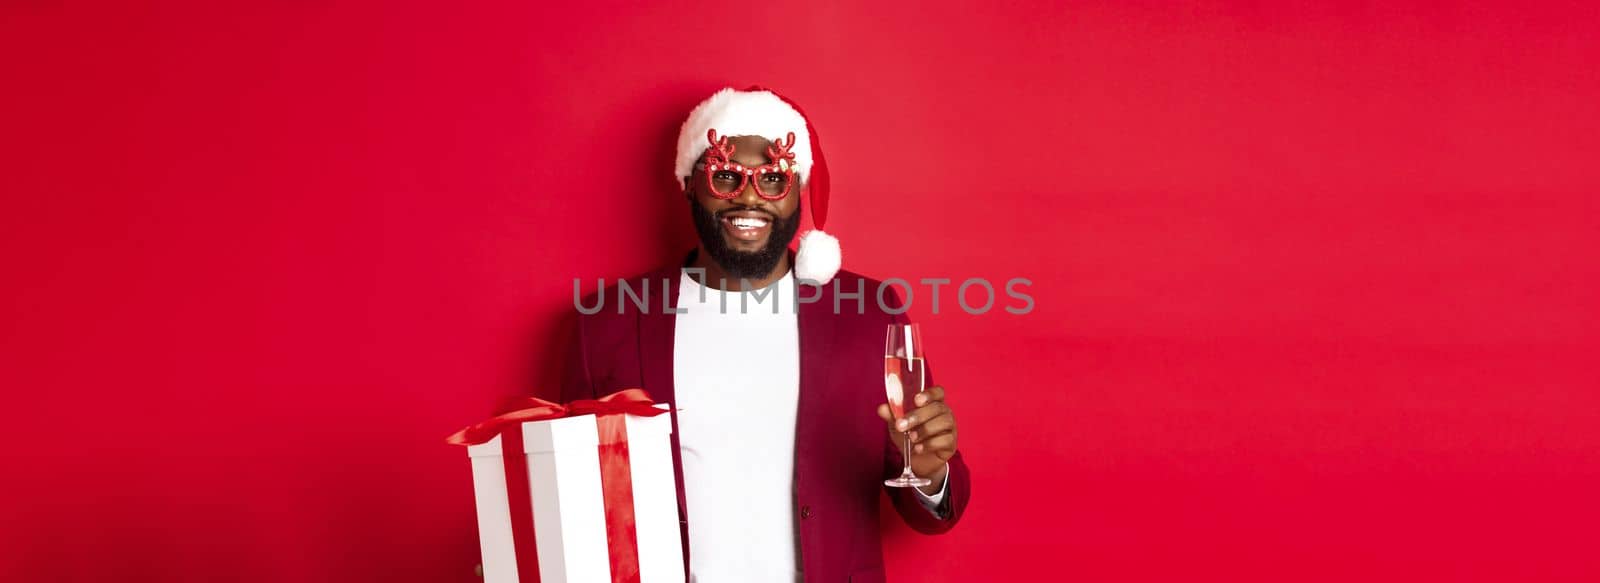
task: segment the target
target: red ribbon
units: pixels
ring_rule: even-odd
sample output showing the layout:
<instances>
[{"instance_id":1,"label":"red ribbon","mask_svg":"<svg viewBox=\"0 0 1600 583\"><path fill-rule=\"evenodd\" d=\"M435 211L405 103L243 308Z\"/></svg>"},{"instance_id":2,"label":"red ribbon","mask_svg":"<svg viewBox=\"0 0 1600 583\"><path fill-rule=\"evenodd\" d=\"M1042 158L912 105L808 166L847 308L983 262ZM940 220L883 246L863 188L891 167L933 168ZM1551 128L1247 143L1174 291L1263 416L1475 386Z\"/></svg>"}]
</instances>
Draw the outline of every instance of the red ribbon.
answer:
<instances>
[{"instance_id":1,"label":"red ribbon","mask_svg":"<svg viewBox=\"0 0 1600 583\"><path fill-rule=\"evenodd\" d=\"M500 435L519 582L537 583L539 575L531 496L515 494L530 491L526 456L522 445L522 423L592 414L596 416L599 445L599 455L612 579L613 583L636 583L640 581L628 440L624 414L651 417L668 411L656 407L643 389L625 389L595 400L578 400L565 405L530 397L517 399L502 407L503 413L463 429L447 438L448 443L456 445L479 445Z\"/></svg>"}]
</instances>

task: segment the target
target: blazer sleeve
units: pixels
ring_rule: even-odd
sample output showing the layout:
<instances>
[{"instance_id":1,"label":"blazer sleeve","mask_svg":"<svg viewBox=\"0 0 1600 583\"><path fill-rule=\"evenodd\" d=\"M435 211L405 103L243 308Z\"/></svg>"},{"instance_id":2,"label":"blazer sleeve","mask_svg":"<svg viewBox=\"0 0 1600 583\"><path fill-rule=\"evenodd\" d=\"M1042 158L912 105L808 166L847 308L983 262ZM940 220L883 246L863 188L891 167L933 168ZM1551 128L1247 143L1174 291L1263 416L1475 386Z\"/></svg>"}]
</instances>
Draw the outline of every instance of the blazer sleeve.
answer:
<instances>
[{"instance_id":1,"label":"blazer sleeve","mask_svg":"<svg viewBox=\"0 0 1600 583\"><path fill-rule=\"evenodd\" d=\"M964 513L971 493L970 472L959 449L947 463L948 467L946 495L941 502L941 517L930 513L910 488L884 487L897 512L912 529L925 534L940 534L948 531L956 525ZM904 461L900 448L888 439L884 439L884 470L882 474L886 478L898 475L903 467ZM903 314L890 314L891 322L898 324L910 324L910 318ZM928 364L928 386L935 386L934 367ZM891 287L890 303L897 307L902 306L897 292L893 292Z\"/></svg>"},{"instance_id":2,"label":"blazer sleeve","mask_svg":"<svg viewBox=\"0 0 1600 583\"><path fill-rule=\"evenodd\" d=\"M943 516L936 516L923 505L911 488L884 487L897 512L912 529L925 534L941 534L954 528L964 514L970 495L970 473L959 450L948 462L947 493L941 504ZM886 456L884 476L891 477L899 474L903 465L897 448L890 447L896 451Z\"/></svg>"}]
</instances>

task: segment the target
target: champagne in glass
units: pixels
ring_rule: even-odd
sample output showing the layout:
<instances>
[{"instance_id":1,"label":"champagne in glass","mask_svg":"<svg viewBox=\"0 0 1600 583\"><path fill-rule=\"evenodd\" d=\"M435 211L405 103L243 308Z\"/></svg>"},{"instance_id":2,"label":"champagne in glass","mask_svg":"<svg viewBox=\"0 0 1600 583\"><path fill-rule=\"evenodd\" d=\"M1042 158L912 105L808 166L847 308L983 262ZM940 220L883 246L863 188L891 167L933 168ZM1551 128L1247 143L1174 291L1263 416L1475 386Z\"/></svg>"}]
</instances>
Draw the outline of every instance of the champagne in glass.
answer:
<instances>
[{"instance_id":1,"label":"champagne in glass","mask_svg":"<svg viewBox=\"0 0 1600 583\"><path fill-rule=\"evenodd\" d=\"M926 376L920 332L916 324L890 324L887 329L885 357L885 384L887 401L895 420L903 419L908 409L914 409L914 397L925 389ZM903 452L905 463L901 476L885 481L885 485L893 487L914 487L931 485L931 480L916 477L911 470L909 458L912 454L909 431L903 434L905 448Z\"/></svg>"},{"instance_id":2,"label":"champagne in glass","mask_svg":"<svg viewBox=\"0 0 1600 583\"><path fill-rule=\"evenodd\" d=\"M925 379L923 359L891 355L886 355L885 360L885 371L887 400L895 419L903 418L907 410L906 403L914 404L914 397L925 389Z\"/></svg>"}]
</instances>

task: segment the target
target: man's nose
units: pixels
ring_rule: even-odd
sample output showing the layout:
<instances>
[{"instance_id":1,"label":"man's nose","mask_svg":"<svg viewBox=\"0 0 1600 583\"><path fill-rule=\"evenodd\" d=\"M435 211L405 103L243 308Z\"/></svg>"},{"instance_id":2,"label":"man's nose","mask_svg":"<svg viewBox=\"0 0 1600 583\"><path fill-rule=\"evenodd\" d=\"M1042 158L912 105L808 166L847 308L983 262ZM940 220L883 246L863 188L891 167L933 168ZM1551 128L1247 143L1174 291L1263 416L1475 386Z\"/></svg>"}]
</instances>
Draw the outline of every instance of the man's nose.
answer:
<instances>
[{"instance_id":1,"label":"man's nose","mask_svg":"<svg viewBox=\"0 0 1600 583\"><path fill-rule=\"evenodd\" d=\"M744 187L738 194L735 200L743 205L752 207L761 205L764 201L758 194L756 181L760 178L756 176L752 176L746 182Z\"/></svg>"}]
</instances>

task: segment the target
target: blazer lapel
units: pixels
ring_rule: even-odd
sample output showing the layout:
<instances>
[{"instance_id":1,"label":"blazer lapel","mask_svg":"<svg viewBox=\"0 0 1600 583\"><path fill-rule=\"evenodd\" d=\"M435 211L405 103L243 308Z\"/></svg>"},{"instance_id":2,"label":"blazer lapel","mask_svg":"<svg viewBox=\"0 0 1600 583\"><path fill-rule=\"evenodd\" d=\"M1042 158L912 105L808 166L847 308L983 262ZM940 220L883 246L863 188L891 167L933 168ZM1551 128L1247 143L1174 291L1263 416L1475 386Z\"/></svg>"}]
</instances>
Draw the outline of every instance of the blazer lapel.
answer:
<instances>
[{"instance_id":1,"label":"blazer lapel","mask_svg":"<svg viewBox=\"0 0 1600 583\"><path fill-rule=\"evenodd\" d=\"M816 291L818 301L797 304L797 319L799 354L799 389L795 438L795 501L800 522L799 533L803 573L825 573L823 565L813 563L812 558L820 558L816 552L806 553L805 548L817 549L824 541L817 539L822 534L813 527L816 522L807 520L811 503L809 484L813 477L827 470L813 462L812 444L819 442L814 436L819 424L826 417L821 409L825 406L831 347L829 340L835 319L830 316L832 301L829 286L803 286L797 286L796 293Z\"/></svg>"},{"instance_id":2,"label":"blazer lapel","mask_svg":"<svg viewBox=\"0 0 1600 583\"><path fill-rule=\"evenodd\" d=\"M680 273L677 267L658 271L647 276L647 286L665 285L664 301L647 302L647 307L638 316L638 329L640 374L643 387L656 402L674 403L675 396L673 367L675 332L675 315L672 310L676 304ZM676 442L676 415L674 411L674 438Z\"/></svg>"},{"instance_id":3,"label":"blazer lapel","mask_svg":"<svg viewBox=\"0 0 1600 583\"><path fill-rule=\"evenodd\" d=\"M660 270L647 276L648 286L665 285L659 303L647 303L647 308L637 317L641 384L654 401L672 404L670 444L676 481L678 512L683 545L683 559L686 572L689 566L689 546L682 463L680 454L678 418L676 407L674 377L675 309L681 274L680 268L675 267Z\"/></svg>"}]
</instances>

